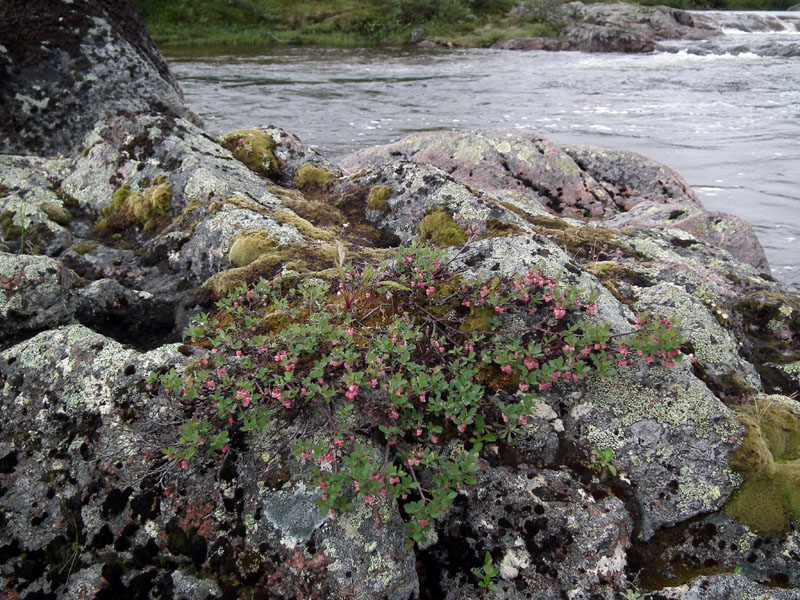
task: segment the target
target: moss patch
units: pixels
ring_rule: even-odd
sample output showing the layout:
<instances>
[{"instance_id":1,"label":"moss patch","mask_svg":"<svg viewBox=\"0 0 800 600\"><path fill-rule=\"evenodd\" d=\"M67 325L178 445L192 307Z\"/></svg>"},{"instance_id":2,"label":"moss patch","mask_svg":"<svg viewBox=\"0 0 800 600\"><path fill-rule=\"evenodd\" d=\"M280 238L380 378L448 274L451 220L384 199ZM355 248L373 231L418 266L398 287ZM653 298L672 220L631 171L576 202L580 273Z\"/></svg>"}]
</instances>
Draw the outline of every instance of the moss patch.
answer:
<instances>
[{"instance_id":1,"label":"moss patch","mask_svg":"<svg viewBox=\"0 0 800 600\"><path fill-rule=\"evenodd\" d=\"M128 182L113 193L111 203L101 211L101 219L94 227L95 233L102 234L117 232L121 232L132 226L142 226L146 230L155 230L169 223L169 213L172 207L172 189L169 183L163 182L151 186L140 192L133 192Z\"/></svg>"},{"instance_id":2,"label":"moss patch","mask_svg":"<svg viewBox=\"0 0 800 600\"><path fill-rule=\"evenodd\" d=\"M307 220L290 211L281 209L276 209L273 214L273 218L278 222L294 226L305 236L309 238L318 240L329 241L335 237L333 233L315 226Z\"/></svg>"},{"instance_id":3,"label":"moss patch","mask_svg":"<svg viewBox=\"0 0 800 600\"><path fill-rule=\"evenodd\" d=\"M457 245L462 245L467 242L468 238L467 234L456 222L449 211L443 207L439 207L425 217L419 224L417 228L418 238L420 242L425 243L429 242L436 246L443 247Z\"/></svg>"},{"instance_id":4,"label":"moss patch","mask_svg":"<svg viewBox=\"0 0 800 600\"><path fill-rule=\"evenodd\" d=\"M279 176L281 171L279 164L274 152L277 145L272 136L265 132L257 129L248 129L246 130L237 130L224 135L221 139L221 145L230 151L234 157L254 172L269 177Z\"/></svg>"},{"instance_id":5,"label":"moss patch","mask_svg":"<svg viewBox=\"0 0 800 600\"><path fill-rule=\"evenodd\" d=\"M320 188L327 187L337 177L334 173L327 169L310 163L306 163L297 168L295 172L294 179L295 184L299 189Z\"/></svg>"},{"instance_id":6,"label":"moss patch","mask_svg":"<svg viewBox=\"0 0 800 600\"><path fill-rule=\"evenodd\" d=\"M392 211L387 202L393 191L390 187L383 185L378 185L372 187L369 191L366 206L368 210L378 211L382 213L387 213Z\"/></svg>"},{"instance_id":7,"label":"moss patch","mask_svg":"<svg viewBox=\"0 0 800 600\"><path fill-rule=\"evenodd\" d=\"M785 534L793 521L800 518L800 415L778 397L765 396L735 409L740 422L748 428L748 433L743 443L731 461L731 466L741 474L745 481L725 506L726 512L746 525L761 536L779 537Z\"/></svg>"},{"instance_id":8,"label":"moss patch","mask_svg":"<svg viewBox=\"0 0 800 600\"><path fill-rule=\"evenodd\" d=\"M68 226L72 219L71 213L62 206L55 203L44 203L39 207L47 216L52 221L63 226Z\"/></svg>"},{"instance_id":9,"label":"moss patch","mask_svg":"<svg viewBox=\"0 0 800 600\"><path fill-rule=\"evenodd\" d=\"M287 271L293 271L302 276L313 276L331 280L335 279L337 272L334 268L338 252L335 245L326 243L312 244L305 242L294 242L270 248L265 246L255 259L247 265L226 270L210 277L202 286L209 295L211 300L218 300L242 284L252 284L262 278L269 280ZM362 260L373 263L389 259L394 251L346 245L347 259L354 262ZM285 273L282 281L287 281Z\"/></svg>"},{"instance_id":10,"label":"moss patch","mask_svg":"<svg viewBox=\"0 0 800 600\"><path fill-rule=\"evenodd\" d=\"M487 222L487 230L481 239L489 238L502 237L520 234L524 232L520 227L512 223L503 222L496 219L489 219Z\"/></svg>"},{"instance_id":11,"label":"moss patch","mask_svg":"<svg viewBox=\"0 0 800 600\"><path fill-rule=\"evenodd\" d=\"M84 241L78 242L72 245L69 250L79 255L84 255L96 249L99 245L96 241L86 240Z\"/></svg>"},{"instance_id":12,"label":"moss patch","mask_svg":"<svg viewBox=\"0 0 800 600\"><path fill-rule=\"evenodd\" d=\"M304 219L319 228L330 228L331 230L340 231L346 220L343 214L338 209L326 202L308 198L297 192L293 192L289 190L283 190L284 193L277 194L280 198L282 204L293 211L298 216ZM271 187L270 191L274 191Z\"/></svg>"},{"instance_id":13,"label":"moss patch","mask_svg":"<svg viewBox=\"0 0 800 600\"><path fill-rule=\"evenodd\" d=\"M273 251L277 245L277 240L265 231L243 231L235 237L230 246L229 251L229 258L230 264L234 267L243 267L250 264L264 254Z\"/></svg>"},{"instance_id":14,"label":"moss patch","mask_svg":"<svg viewBox=\"0 0 800 600\"><path fill-rule=\"evenodd\" d=\"M18 226L14 222L15 213L11 211L4 211L0 216L0 230L5 240L13 240L21 238L23 231L22 227Z\"/></svg>"}]
</instances>

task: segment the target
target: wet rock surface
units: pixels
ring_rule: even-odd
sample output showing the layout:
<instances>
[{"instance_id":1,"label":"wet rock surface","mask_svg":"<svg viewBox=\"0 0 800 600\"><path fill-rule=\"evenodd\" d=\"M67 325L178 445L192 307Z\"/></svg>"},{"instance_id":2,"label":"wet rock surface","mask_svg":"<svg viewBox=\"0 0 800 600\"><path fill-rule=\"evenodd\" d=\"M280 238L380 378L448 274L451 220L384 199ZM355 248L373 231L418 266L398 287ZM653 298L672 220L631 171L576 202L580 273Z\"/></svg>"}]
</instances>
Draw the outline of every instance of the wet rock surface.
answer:
<instances>
[{"instance_id":1,"label":"wet rock surface","mask_svg":"<svg viewBox=\"0 0 800 600\"><path fill-rule=\"evenodd\" d=\"M793 503L769 497L782 527L765 534L747 515L743 492L792 480L800 410L789 396L800 392L800 295L768 277L768 266L750 226L731 217L704 211L693 192L673 170L633 153L556 145L541 137L508 132L426 133L357 153L336 166L278 127L259 126L214 139L184 116L188 112L151 101L120 108L98 96L107 114L73 108L80 131L63 128L68 150L45 150L33 129L12 152L72 152L66 159L0 155L0 585L9 598L256 598L482 598L477 574L488 553L496 567L497 598L620 598L633 591L647 598L795 598L800 585ZM459 277L489 281L535 268L598 296L591 320L622 336L636 329L638 312L678 320L690 357L673 367L644 364L542 390L534 412L513 444L498 440L482 447L475 484L458 487L453 505L424 544L406 544L407 507L385 497L352 500L352 512L323 514L309 466L292 452L294 442L325 433L331 417L323 410L271 422L256 436L235 430L223 455L202 457L187 468L161 451L176 442L178 426L212 409L177 393L156 393L146 376L173 371L177 382L197 369L203 351L185 332L189 318L240 285L278 277L290 287L303 278L336 280L339 257L360 265L390 260L396 247L417 241L442 248ZM159 58L145 42L111 36L113 49L135 65L146 64L180 100ZM72 3L64 11L85 10L104 36L115 28L102 3ZM35 67L4 47L0 63L14 73ZM363 441L377 457L385 448L377 432ZM72 56L69 39L40 56ZM612 470L597 459L598 450L610 451ZM444 451L464 451L456 435ZM769 451L754 452L760 438L769 442ZM136 92L138 84L121 82L121 89Z\"/></svg>"}]
</instances>

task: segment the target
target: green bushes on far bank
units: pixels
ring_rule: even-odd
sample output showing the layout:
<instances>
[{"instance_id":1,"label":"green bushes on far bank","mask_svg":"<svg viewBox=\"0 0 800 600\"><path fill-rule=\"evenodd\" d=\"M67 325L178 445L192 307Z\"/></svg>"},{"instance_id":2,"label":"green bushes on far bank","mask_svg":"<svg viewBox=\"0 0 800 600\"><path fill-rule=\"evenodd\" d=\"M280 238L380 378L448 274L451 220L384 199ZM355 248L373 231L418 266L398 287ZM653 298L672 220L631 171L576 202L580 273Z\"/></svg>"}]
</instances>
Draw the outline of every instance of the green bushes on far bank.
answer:
<instances>
[{"instance_id":1,"label":"green bushes on far bank","mask_svg":"<svg viewBox=\"0 0 800 600\"><path fill-rule=\"evenodd\" d=\"M507 13L518 3L513 0L308 0L292 3L275 0L136 0L149 31L159 46L183 46L225 44L273 44L330 46L391 45L408 43L413 29L424 28L427 38L468 46L488 46L500 39L516 36L554 35L557 31L555 24L543 18L507 18ZM558 5L562 0L525 0L528 4Z\"/></svg>"},{"instance_id":2,"label":"green bushes on far bank","mask_svg":"<svg viewBox=\"0 0 800 600\"><path fill-rule=\"evenodd\" d=\"M429 39L466 46L487 46L497 41L514 37L556 35L560 29L558 9L564 0L304 0L290 3L277 0L136 0L149 31L159 46L270 44L333 46L394 45L410 42L412 30L422 28ZM680 8L741 9L786 9L795 0L638 0L642 4L664 4ZM525 16L515 17L512 8L526 4Z\"/></svg>"}]
</instances>

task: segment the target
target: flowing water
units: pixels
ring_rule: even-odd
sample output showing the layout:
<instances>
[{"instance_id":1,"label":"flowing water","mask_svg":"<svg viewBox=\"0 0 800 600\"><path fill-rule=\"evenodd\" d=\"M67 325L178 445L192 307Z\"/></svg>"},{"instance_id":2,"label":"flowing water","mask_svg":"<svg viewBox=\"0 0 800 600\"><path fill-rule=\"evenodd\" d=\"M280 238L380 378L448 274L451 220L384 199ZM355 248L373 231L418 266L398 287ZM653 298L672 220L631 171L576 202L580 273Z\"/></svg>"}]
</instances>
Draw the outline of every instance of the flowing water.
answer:
<instances>
[{"instance_id":1,"label":"flowing water","mask_svg":"<svg viewBox=\"0 0 800 600\"><path fill-rule=\"evenodd\" d=\"M167 56L191 107L205 119L211 134L271 123L286 129L334 160L359 148L391 142L409 133L424 130L510 129L535 132L562 144L589 144L639 152L675 168L694 188L706 208L736 214L754 225L777 279L800 287L800 37L798 13L785 13L769 33L752 33L752 14L704 13L705 18L716 19L726 35L707 42L662 42L655 53L641 55L523 52L495 50L377 49L264 49L233 55L208 50L192 55Z\"/></svg>"}]
</instances>

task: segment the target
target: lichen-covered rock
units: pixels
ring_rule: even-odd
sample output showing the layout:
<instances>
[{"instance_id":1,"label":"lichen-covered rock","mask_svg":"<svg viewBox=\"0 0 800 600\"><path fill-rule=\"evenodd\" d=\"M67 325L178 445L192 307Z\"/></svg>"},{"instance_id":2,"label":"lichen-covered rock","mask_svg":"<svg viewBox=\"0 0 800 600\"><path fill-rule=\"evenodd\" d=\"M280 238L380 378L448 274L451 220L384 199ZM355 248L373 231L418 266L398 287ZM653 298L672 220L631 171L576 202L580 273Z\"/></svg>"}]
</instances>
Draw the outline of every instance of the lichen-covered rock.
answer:
<instances>
[{"instance_id":1,"label":"lichen-covered rock","mask_svg":"<svg viewBox=\"0 0 800 600\"><path fill-rule=\"evenodd\" d=\"M183 104L183 97L165 62L151 41L132 1L80 0L51 2L43 0L33 2L9 0L0 4L0 37L3 41L0 78L4 83L0 92L0 153L57 155L71 153L78 148L83 135L99 120L124 111L135 112L156 111L173 116L189 117L199 121Z\"/></svg>"},{"instance_id":2,"label":"lichen-covered rock","mask_svg":"<svg viewBox=\"0 0 800 600\"><path fill-rule=\"evenodd\" d=\"M675 228L688 232L698 239L725 250L740 261L755 267L761 275L771 275L767 258L752 226L736 216L717 212L704 211L698 204L670 205L646 202L642 202L631 208L628 212L622 213L605 222L605 226L628 232L659 228Z\"/></svg>"},{"instance_id":3,"label":"lichen-covered rock","mask_svg":"<svg viewBox=\"0 0 800 600\"><path fill-rule=\"evenodd\" d=\"M418 241L442 247L464 244L470 238L492 237L522 232L534 233L534 229L525 219L501 204L498 198L463 184L436 167L400 161L371 169L349 178L335 187L335 192L349 198L351 203L360 203L368 221L376 227L406 245Z\"/></svg>"},{"instance_id":4,"label":"lichen-covered rock","mask_svg":"<svg viewBox=\"0 0 800 600\"><path fill-rule=\"evenodd\" d=\"M742 575L726 574L727 575L701 576L684 586L673 588L665 588L642 597L648 600L728 600L734 598L744 600L796 600L798 596L798 591L789 589L782 589L760 585Z\"/></svg>"},{"instance_id":5,"label":"lichen-covered rock","mask_svg":"<svg viewBox=\"0 0 800 600\"><path fill-rule=\"evenodd\" d=\"M699 204L693 191L681 176L671 168L634 152L604 149L590 146L573 146L564 148L564 152L572 158L581 170L598 181L603 182L607 190L621 211L627 211L640 202L647 201L668 204L676 203Z\"/></svg>"},{"instance_id":6,"label":"lichen-covered rock","mask_svg":"<svg viewBox=\"0 0 800 600\"><path fill-rule=\"evenodd\" d=\"M634 153L603 151L599 149L575 149L570 152L539 136L515 132L492 131L480 132L444 132L413 134L395 143L360 151L343 158L341 165L351 172L401 159L438 167L460 182L479 189L545 207L549 212L567 217L588 218L607 218L644 200L668 203L697 201L687 184L671 169ZM590 162L586 157L594 155Z\"/></svg>"},{"instance_id":7,"label":"lichen-covered rock","mask_svg":"<svg viewBox=\"0 0 800 600\"><path fill-rule=\"evenodd\" d=\"M772 586L800 587L800 567L797 560L800 543L797 531L791 531L782 539L766 538L757 534L723 512L712 515L659 532L646 543L634 544L629 554L629 567L642 583L651 589L684 585L701 574L721 573L731 573L738 568L744 576L756 583Z\"/></svg>"},{"instance_id":8,"label":"lichen-covered rock","mask_svg":"<svg viewBox=\"0 0 800 600\"><path fill-rule=\"evenodd\" d=\"M637 535L647 539L658 529L721 507L740 481L727 465L741 434L741 428L734 415L693 373L688 360L672 368L651 365L625 368L610 378L594 378L579 388L561 390L560 406L564 435L578 445L611 449L619 470L630 483L637 505ZM562 272L562 280L575 284L589 292L599 290L597 319L609 325L612 331L622 334L633 331L633 314L600 286L599 282L570 263L559 249L521 235L479 242L469 251L454 259L453 265L467 276L506 275L523 272L538 264L543 264L555 274Z\"/></svg>"},{"instance_id":9,"label":"lichen-covered rock","mask_svg":"<svg viewBox=\"0 0 800 600\"><path fill-rule=\"evenodd\" d=\"M431 597L453 599L481 597L474 577L463 578L467 567L479 568L483 565L485 553L489 552L499 573L495 582L499 589L495 597L511 599L548 599L564 594L570 598L581 599L600 598L611 600L627 585L626 554L632 536L632 521L621 500L597 486L597 480L589 477L582 484L565 472L529 469L522 465L517 469L493 468L480 473L476 487L459 498L442 526L441 545L428 551L427 558L441 565L440 587L429 591Z\"/></svg>"},{"instance_id":10,"label":"lichen-covered rock","mask_svg":"<svg viewBox=\"0 0 800 600\"><path fill-rule=\"evenodd\" d=\"M694 364L703 370L703 375L724 390L729 379L734 378L741 382L735 391L740 395L748 389L753 393L761 391L761 381L755 368L740 355L737 341L731 333L724 330L715 316L700 300L673 284L661 283L639 291L634 306L638 311L656 314L669 319L680 327L691 347Z\"/></svg>"},{"instance_id":11,"label":"lichen-covered rock","mask_svg":"<svg viewBox=\"0 0 800 600\"><path fill-rule=\"evenodd\" d=\"M58 179L64 175L68 164L67 160L48 160L22 156L0 155L0 239L7 249L25 253L57 255L73 242L70 227L73 216L67 200L56 193Z\"/></svg>"},{"instance_id":12,"label":"lichen-covered rock","mask_svg":"<svg viewBox=\"0 0 800 600\"><path fill-rule=\"evenodd\" d=\"M0 338L4 345L11 341L17 341L23 336L33 334L44 329L68 323L73 315L71 297L76 280L75 276L60 262L45 256L18 255L0 252Z\"/></svg>"},{"instance_id":13,"label":"lichen-covered rock","mask_svg":"<svg viewBox=\"0 0 800 600\"><path fill-rule=\"evenodd\" d=\"M268 589L277 597L338 598L407 600L418 592L413 551L408 547L397 504L387 498L348 514L329 517L316 507L317 491L306 486L311 478L304 462L291 457L286 446L308 425L302 422L287 428L276 422L264 436L241 444L234 442L214 478L202 467L186 471L163 457L161 448L175 441L175 419L189 408L178 394L151 395L143 377L154 370L183 372L190 348L173 344L141 354L78 324L43 333L0 353L0 513L0 545L4 559L0 567L2 589L20 594L59 594L64 590L111 594L133 589L147 599L182 593L194 598L217 598L235 588L247 592Z\"/></svg>"}]
</instances>

